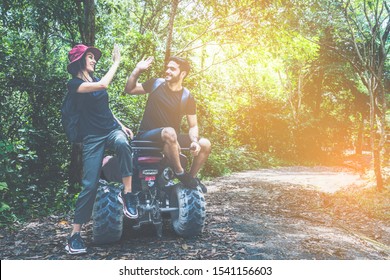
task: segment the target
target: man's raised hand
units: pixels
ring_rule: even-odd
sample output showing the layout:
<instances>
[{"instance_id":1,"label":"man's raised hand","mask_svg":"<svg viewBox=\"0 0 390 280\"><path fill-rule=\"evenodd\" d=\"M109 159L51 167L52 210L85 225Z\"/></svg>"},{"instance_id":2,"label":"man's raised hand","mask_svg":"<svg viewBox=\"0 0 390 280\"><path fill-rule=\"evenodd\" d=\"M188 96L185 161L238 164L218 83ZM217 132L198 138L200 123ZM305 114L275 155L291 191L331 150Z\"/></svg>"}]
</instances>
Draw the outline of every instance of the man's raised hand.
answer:
<instances>
[{"instance_id":1,"label":"man's raised hand","mask_svg":"<svg viewBox=\"0 0 390 280\"><path fill-rule=\"evenodd\" d=\"M137 63L136 68L138 68L141 72L145 71L150 67L154 60L154 57L150 56L145 59L144 59Z\"/></svg>"}]
</instances>

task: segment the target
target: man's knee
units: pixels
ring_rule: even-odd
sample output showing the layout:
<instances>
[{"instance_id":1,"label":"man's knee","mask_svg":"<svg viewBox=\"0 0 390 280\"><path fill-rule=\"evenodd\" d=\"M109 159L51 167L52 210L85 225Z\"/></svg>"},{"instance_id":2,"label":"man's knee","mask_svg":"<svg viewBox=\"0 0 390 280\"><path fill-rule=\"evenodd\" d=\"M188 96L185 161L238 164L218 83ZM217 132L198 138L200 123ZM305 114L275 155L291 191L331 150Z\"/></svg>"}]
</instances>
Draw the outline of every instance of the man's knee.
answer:
<instances>
[{"instance_id":1,"label":"man's knee","mask_svg":"<svg viewBox=\"0 0 390 280\"><path fill-rule=\"evenodd\" d=\"M176 143L177 141L177 135L175 129L174 129L170 127L167 127L163 129L161 134L162 140L165 143Z\"/></svg>"},{"instance_id":2,"label":"man's knee","mask_svg":"<svg viewBox=\"0 0 390 280\"><path fill-rule=\"evenodd\" d=\"M201 151L208 153L212 152L211 151L211 143L208 139L204 138L202 138L199 140L199 144L201 147Z\"/></svg>"}]
</instances>

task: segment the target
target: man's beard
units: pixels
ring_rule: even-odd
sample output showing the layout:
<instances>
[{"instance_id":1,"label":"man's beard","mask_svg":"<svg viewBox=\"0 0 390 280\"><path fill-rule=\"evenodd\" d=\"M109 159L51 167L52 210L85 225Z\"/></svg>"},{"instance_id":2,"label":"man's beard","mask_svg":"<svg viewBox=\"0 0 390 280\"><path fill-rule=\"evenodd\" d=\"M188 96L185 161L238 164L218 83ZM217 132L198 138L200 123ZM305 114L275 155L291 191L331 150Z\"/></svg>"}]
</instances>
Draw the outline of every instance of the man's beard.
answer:
<instances>
[{"instance_id":1,"label":"man's beard","mask_svg":"<svg viewBox=\"0 0 390 280\"><path fill-rule=\"evenodd\" d=\"M170 82L175 83L178 82L180 79L178 74L178 76L168 75L170 76L166 75L166 79L168 77L171 79L167 81Z\"/></svg>"}]
</instances>

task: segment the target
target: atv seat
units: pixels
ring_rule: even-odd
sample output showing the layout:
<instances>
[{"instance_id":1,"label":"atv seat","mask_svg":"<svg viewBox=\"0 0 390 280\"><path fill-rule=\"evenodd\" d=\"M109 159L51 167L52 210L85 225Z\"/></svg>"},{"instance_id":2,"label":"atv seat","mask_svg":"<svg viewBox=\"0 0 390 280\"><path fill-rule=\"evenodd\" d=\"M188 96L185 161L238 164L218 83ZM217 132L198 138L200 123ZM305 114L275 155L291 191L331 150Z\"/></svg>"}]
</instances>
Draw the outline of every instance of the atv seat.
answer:
<instances>
[{"instance_id":1,"label":"atv seat","mask_svg":"<svg viewBox=\"0 0 390 280\"><path fill-rule=\"evenodd\" d=\"M135 150L150 150L161 151L163 147L162 148L162 144L157 142L144 140L132 140L130 144L134 151Z\"/></svg>"}]
</instances>

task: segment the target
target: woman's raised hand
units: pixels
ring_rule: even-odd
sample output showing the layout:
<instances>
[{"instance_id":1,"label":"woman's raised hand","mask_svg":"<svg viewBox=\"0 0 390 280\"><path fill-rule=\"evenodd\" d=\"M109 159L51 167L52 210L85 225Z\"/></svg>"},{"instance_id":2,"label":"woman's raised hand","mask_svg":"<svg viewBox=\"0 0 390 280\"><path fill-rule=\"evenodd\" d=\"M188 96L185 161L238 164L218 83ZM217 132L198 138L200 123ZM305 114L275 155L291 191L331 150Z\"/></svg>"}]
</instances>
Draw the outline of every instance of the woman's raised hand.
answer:
<instances>
[{"instance_id":1,"label":"woman's raised hand","mask_svg":"<svg viewBox=\"0 0 390 280\"><path fill-rule=\"evenodd\" d=\"M117 44L114 44L113 53L112 55L113 61L119 63L121 58L119 47Z\"/></svg>"}]
</instances>

